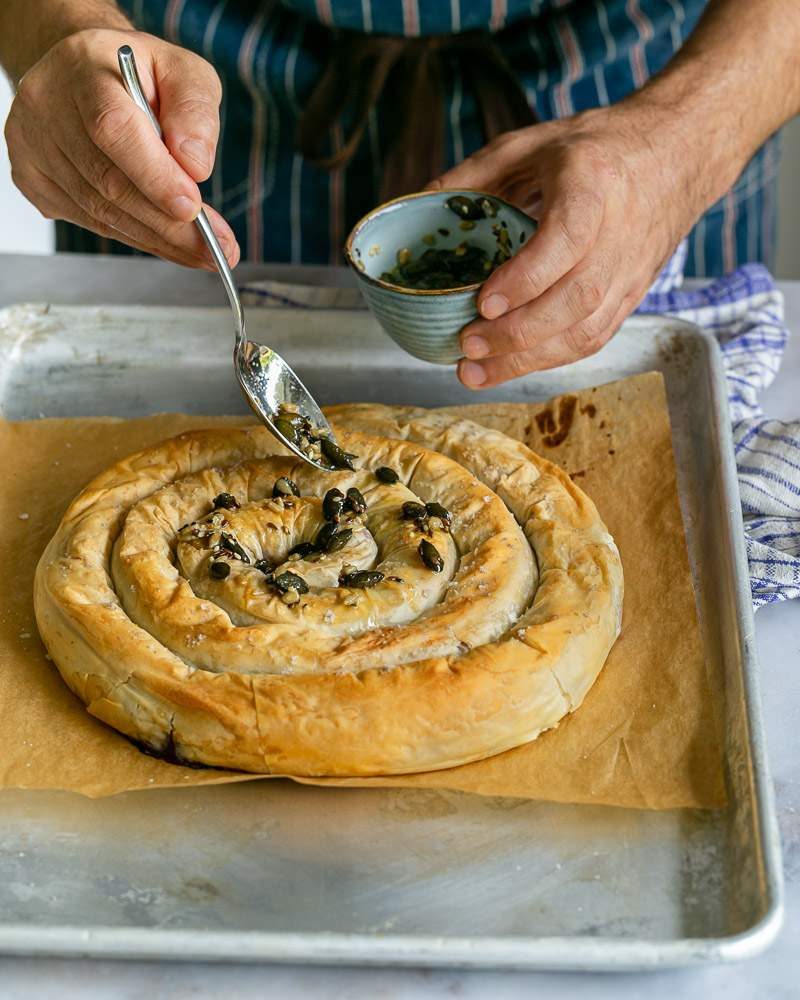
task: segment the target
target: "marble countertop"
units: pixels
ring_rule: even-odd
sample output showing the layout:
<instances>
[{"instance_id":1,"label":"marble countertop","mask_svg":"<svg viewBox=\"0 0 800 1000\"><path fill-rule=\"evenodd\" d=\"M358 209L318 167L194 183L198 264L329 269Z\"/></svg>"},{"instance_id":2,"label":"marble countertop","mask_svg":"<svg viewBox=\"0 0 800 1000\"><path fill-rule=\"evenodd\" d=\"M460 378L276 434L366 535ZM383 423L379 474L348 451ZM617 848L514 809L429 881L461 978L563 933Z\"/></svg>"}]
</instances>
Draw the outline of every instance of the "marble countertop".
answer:
<instances>
[{"instance_id":1,"label":"marble countertop","mask_svg":"<svg viewBox=\"0 0 800 1000\"><path fill-rule=\"evenodd\" d=\"M499 1000L582 996L597 1000L639 997L646 991L650 999L724 995L727 1000L788 1000L800 994L800 768L798 761L800 721L800 601L763 607L755 618L762 675L761 692L783 844L786 885L786 921L777 941L765 955L741 964L661 973L609 975L309 968L38 959L0 959L0 996L5 1000L58 995L61 1000L76 998L209 998L228 997L291 1000L298 998L422 1000L451 997ZM124 283L117 282L120 262L97 260L74 255L68 258L0 256L0 306L20 301L101 302L155 302L189 305L222 304L215 275L191 275L188 284L181 270L153 261L125 262ZM762 398L766 415L787 420L800 415L800 336L791 340L779 376ZM800 331L800 282L783 283L789 328ZM243 265L236 275L241 281L264 273L264 267ZM321 268L304 272L305 279L330 281L331 271ZM291 278L291 268L269 268L272 276ZM337 271L334 280L347 282L347 274Z\"/></svg>"}]
</instances>

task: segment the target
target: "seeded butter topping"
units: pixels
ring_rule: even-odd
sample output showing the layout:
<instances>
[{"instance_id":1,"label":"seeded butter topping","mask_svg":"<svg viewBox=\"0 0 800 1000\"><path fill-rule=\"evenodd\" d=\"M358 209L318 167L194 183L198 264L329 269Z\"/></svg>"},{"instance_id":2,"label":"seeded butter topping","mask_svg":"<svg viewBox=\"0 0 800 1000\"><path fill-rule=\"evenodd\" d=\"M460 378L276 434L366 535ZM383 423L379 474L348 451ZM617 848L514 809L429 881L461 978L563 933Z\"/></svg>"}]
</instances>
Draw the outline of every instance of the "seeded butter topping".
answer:
<instances>
[{"instance_id":1,"label":"seeded butter topping","mask_svg":"<svg viewBox=\"0 0 800 1000\"><path fill-rule=\"evenodd\" d=\"M341 599L348 608L359 605L351 591L371 590L383 584L403 585L404 577L375 568L376 547L368 529L369 503L360 488L348 484L346 492L335 486L327 490L322 499L301 496L298 486L288 477L279 477L272 486L271 495L257 503L264 516L304 517L302 508L312 505L320 519L307 518L309 536L270 556L264 549L264 540L259 544L249 523L256 505L240 505L232 493L224 492L214 496L209 513L199 520L181 527L178 541L198 551L208 551L207 574L218 586L230 583L240 587L238 573L253 570L250 587L260 588L265 594L274 593L285 607L303 609L307 605L300 599L321 588L336 588L343 591ZM453 517L440 503L405 499L398 509L403 543L413 545L427 571L441 573L445 561L429 539L437 532L449 532ZM266 537L271 537L275 524L270 520L266 526ZM378 494L392 484L385 482L372 490ZM389 494L377 503L385 505Z\"/></svg>"},{"instance_id":2,"label":"seeded butter topping","mask_svg":"<svg viewBox=\"0 0 800 1000\"><path fill-rule=\"evenodd\" d=\"M277 415L274 420L274 425L281 435L312 461L329 465L331 469L355 469L354 462L356 455L346 452L321 428L314 425L309 418L301 414L296 404L285 402L280 404ZM286 480L290 487L294 486L291 480Z\"/></svg>"}]
</instances>

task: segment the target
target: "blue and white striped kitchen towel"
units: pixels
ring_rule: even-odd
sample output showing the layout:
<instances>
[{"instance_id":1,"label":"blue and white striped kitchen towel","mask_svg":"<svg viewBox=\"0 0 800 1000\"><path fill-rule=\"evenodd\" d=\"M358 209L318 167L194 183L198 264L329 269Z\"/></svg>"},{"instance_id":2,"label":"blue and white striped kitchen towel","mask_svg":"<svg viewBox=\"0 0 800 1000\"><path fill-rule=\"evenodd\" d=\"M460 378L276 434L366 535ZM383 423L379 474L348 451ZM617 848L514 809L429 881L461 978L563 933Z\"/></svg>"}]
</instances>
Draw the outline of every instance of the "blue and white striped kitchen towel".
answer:
<instances>
[{"instance_id":1,"label":"blue and white striped kitchen towel","mask_svg":"<svg viewBox=\"0 0 800 1000\"><path fill-rule=\"evenodd\" d=\"M727 376L730 408L754 607L800 596L800 421L785 422L765 419L758 403L758 393L772 382L779 368L788 334L783 322L783 299L768 271L760 264L748 264L698 290L681 289L686 246L680 246L641 304L638 312L669 314L714 331L722 349ZM260 306L295 306L301 308L364 308L359 293L352 289L313 288L267 281L250 283L241 289L245 303Z\"/></svg>"},{"instance_id":2,"label":"blue and white striped kitchen towel","mask_svg":"<svg viewBox=\"0 0 800 1000\"><path fill-rule=\"evenodd\" d=\"M768 271L761 264L748 264L700 289L683 291L680 287L685 249L681 247L652 287L637 311L672 315L714 331L722 349L727 378L734 445L738 474L754 607L800 596L800 421L786 422L764 418L757 395L773 381L780 365L788 335L784 322L783 298Z\"/></svg>"}]
</instances>

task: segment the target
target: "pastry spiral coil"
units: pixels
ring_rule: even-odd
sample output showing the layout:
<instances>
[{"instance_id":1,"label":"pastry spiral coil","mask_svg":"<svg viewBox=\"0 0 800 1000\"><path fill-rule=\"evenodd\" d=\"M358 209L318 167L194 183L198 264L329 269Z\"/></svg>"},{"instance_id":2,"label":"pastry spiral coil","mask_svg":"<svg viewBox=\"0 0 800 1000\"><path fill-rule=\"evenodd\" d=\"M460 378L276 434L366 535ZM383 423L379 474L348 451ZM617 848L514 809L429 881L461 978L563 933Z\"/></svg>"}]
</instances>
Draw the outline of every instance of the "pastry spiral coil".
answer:
<instances>
[{"instance_id":1,"label":"pastry spiral coil","mask_svg":"<svg viewBox=\"0 0 800 1000\"><path fill-rule=\"evenodd\" d=\"M152 750L185 762L299 776L392 774L441 768L479 759L531 740L582 703L620 629L623 575L616 547L592 503L562 472L517 441L463 419L428 411L365 405L333 409L336 438L355 458L355 469L323 473L287 456L264 428L220 429L186 433L127 458L96 478L70 505L37 570L35 600L39 630L60 673L91 713Z\"/></svg>"}]
</instances>

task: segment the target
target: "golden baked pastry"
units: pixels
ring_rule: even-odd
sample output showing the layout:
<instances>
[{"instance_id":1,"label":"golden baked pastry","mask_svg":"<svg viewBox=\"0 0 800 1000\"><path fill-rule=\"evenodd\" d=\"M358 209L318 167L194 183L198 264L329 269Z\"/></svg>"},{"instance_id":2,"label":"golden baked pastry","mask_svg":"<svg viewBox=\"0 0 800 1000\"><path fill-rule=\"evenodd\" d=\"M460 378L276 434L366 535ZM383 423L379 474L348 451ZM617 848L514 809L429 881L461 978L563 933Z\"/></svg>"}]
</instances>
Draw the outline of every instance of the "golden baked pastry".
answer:
<instances>
[{"instance_id":1,"label":"golden baked pastry","mask_svg":"<svg viewBox=\"0 0 800 1000\"><path fill-rule=\"evenodd\" d=\"M559 469L504 434L435 411L358 404L331 410L337 440L356 457L354 471L320 472L287 455L263 427L188 432L123 460L96 478L71 504L36 569L35 606L40 633L63 678L92 714L153 751L180 761L295 776L394 774L443 768L482 758L532 740L582 703L620 630L623 584L619 554L590 499Z\"/></svg>"}]
</instances>

